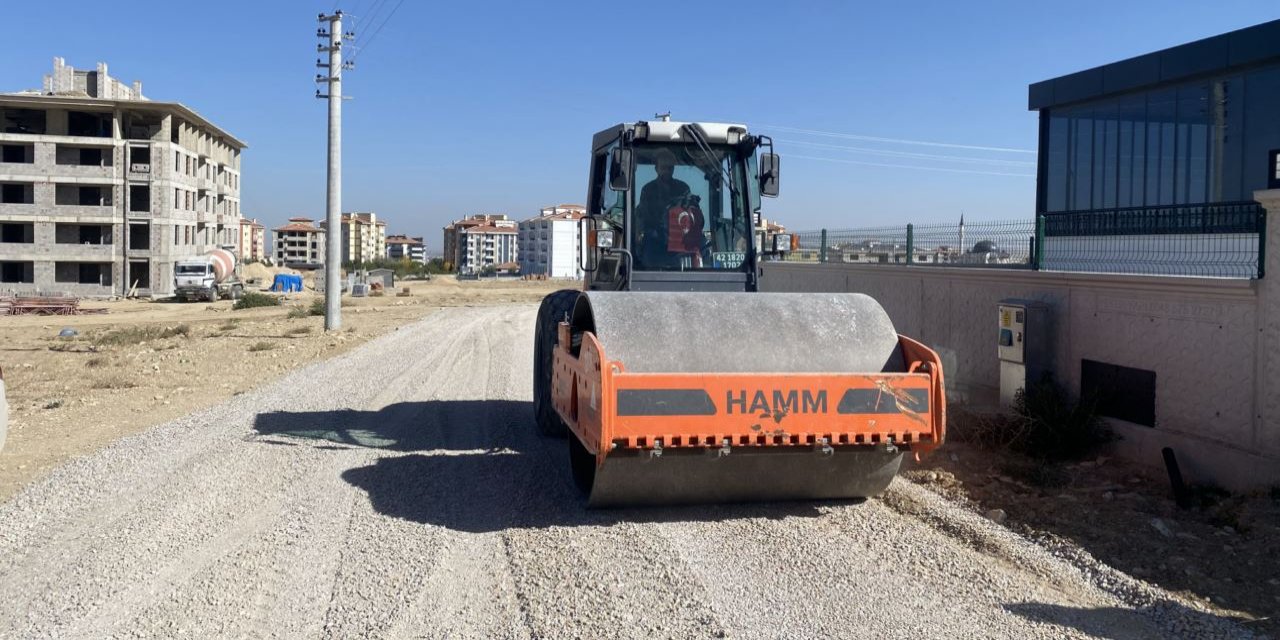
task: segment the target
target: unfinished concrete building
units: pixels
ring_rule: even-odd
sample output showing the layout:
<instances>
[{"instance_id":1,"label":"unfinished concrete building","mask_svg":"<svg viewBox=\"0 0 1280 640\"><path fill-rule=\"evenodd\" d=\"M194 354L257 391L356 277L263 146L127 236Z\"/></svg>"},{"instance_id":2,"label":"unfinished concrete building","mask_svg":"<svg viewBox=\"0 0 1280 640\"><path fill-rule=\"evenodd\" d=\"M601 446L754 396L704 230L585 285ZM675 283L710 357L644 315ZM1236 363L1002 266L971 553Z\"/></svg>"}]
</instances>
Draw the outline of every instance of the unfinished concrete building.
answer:
<instances>
[{"instance_id":1,"label":"unfinished concrete building","mask_svg":"<svg viewBox=\"0 0 1280 640\"><path fill-rule=\"evenodd\" d=\"M247 145L180 103L150 101L142 95L141 82L126 86L108 75L106 65L100 62L94 71L76 70L55 57L53 73L45 77L42 90L0 94L0 292L66 293L85 296L172 294L174 263L218 246L237 245L240 237L240 153Z\"/></svg>"}]
</instances>

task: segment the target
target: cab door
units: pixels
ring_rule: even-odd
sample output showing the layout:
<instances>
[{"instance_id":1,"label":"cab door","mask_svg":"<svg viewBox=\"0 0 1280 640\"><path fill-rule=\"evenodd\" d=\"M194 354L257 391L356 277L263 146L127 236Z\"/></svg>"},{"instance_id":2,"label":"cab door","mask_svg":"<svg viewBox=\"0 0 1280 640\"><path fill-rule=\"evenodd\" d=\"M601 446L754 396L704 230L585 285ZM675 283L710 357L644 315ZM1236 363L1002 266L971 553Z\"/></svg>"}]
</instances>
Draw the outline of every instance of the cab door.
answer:
<instances>
[{"instance_id":1,"label":"cab door","mask_svg":"<svg viewBox=\"0 0 1280 640\"><path fill-rule=\"evenodd\" d=\"M601 229L614 229L615 248L626 249L627 192L611 190L608 184L612 151L621 144L618 138L614 141L594 150L591 165L587 210L592 219L584 221L584 231L589 230L593 223ZM626 254L621 252L604 252L591 243L587 234L583 233L582 260L586 289L595 290L619 290L626 287Z\"/></svg>"}]
</instances>

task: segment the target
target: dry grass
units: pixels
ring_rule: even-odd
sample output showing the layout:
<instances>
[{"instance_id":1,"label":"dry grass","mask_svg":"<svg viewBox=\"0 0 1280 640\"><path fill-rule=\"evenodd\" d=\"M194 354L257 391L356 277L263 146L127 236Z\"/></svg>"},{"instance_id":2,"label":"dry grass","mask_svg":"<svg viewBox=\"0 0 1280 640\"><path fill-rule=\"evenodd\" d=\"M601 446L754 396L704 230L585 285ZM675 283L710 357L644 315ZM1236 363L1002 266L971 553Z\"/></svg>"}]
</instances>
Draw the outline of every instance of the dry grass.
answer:
<instances>
[{"instance_id":1,"label":"dry grass","mask_svg":"<svg viewBox=\"0 0 1280 640\"><path fill-rule=\"evenodd\" d=\"M265 341L260 341L251 345L248 349L249 352L260 352L274 349L277 346L273 343Z\"/></svg>"},{"instance_id":2,"label":"dry grass","mask_svg":"<svg viewBox=\"0 0 1280 640\"><path fill-rule=\"evenodd\" d=\"M145 342L176 337L188 337L192 331L188 325L183 324L171 327L149 326L137 326L111 330L97 336L92 340L96 346L123 346L140 344Z\"/></svg>"},{"instance_id":3,"label":"dry grass","mask_svg":"<svg viewBox=\"0 0 1280 640\"><path fill-rule=\"evenodd\" d=\"M117 390L132 389L138 387L137 383L129 380L118 378L109 378L95 381L91 386L92 389L101 390Z\"/></svg>"}]
</instances>

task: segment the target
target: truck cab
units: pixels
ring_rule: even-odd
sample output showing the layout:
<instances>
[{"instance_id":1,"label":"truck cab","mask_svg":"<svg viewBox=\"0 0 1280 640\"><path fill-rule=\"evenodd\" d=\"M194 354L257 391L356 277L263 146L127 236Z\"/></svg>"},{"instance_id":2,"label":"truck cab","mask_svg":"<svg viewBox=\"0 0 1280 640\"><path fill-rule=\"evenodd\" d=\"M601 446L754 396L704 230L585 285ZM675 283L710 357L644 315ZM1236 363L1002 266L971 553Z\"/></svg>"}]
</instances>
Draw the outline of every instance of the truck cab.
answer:
<instances>
[{"instance_id":1,"label":"truck cab","mask_svg":"<svg viewBox=\"0 0 1280 640\"><path fill-rule=\"evenodd\" d=\"M243 291L243 285L238 276L238 262L230 247L214 249L202 256L180 260L175 263L175 295L183 300L206 300L212 303L222 297L238 299Z\"/></svg>"},{"instance_id":2,"label":"truck cab","mask_svg":"<svg viewBox=\"0 0 1280 640\"><path fill-rule=\"evenodd\" d=\"M214 271L212 260L207 258L198 258L178 261L175 265L175 294L184 300L205 299L212 301L217 299L217 283Z\"/></svg>"},{"instance_id":3,"label":"truck cab","mask_svg":"<svg viewBox=\"0 0 1280 640\"><path fill-rule=\"evenodd\" d=\"M758 290L759 260L767 252L756 232L761 196L777 195L779 160L768 137L750 135L745 126L735 124L674 122L665 117L659 120L616 125L593 136L588 197L587 238L583 259L586 290L749 292Z\"/></svg>"}]
</instances>

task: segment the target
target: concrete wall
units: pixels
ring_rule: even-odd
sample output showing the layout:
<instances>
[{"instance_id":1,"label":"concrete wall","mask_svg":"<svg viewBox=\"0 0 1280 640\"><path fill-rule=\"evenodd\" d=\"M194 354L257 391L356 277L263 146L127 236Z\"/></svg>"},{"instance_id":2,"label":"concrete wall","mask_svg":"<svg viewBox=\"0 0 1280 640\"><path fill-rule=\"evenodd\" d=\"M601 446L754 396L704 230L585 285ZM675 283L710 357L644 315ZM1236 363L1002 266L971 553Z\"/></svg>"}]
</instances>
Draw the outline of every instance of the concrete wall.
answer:
<instances>
[{"instance_id":1,"label":"concrete wall","mask_svg":"<svg viewBox=\"0 0 1280 640\"><path fill-rule=\"evenodd\" d=\"M1005 298L1030 298L1050 303L1052 310L1056 378L1076 394L1080 388L1081 360L1089 359L1156 372L1156 424L1154 428L1111 420L1123 440L1116 447L1121 454L1159 466L1161 446L1173 446L1190 482L1210 482L1237 489L1280 484L1280 262L1279 249L1267 252L1267 278L1257 281L1045 272L1009 269L841 264L765 263L761 283L765 291L862 292L877 298L891 316L898 331L928 343L943 356L950 400L978 405L997 405L999 376L996 348L998 301ZM1273 213L1280 211L1280 192L1258 192L1258 199ZM1268 246L1280 248L1280 221L1269 223Z\"/></svg>"}]
</instances>

